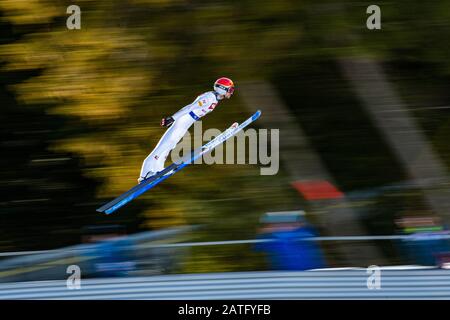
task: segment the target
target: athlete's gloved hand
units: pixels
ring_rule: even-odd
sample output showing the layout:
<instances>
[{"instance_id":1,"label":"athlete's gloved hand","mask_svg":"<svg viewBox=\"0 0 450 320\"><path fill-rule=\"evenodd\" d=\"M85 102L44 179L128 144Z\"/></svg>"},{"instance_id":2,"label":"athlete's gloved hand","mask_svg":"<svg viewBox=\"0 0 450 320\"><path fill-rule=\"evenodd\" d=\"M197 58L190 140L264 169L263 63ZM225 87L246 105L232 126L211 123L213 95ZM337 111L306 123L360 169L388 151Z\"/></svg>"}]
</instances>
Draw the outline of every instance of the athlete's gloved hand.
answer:
<instances>
[{"instance_id":1,"label":"athlete's gloved hand","mask_svg":"<svg viewBox=\"0 0 450 320\"><path fill-rule=\"evenodd\" d=\"M174 121L173 117L169 116L170 117L163 118L161 121L161 126L163 127L167 127L167 128L171 126L175 120Z\"/></svg>"}]
</instances>

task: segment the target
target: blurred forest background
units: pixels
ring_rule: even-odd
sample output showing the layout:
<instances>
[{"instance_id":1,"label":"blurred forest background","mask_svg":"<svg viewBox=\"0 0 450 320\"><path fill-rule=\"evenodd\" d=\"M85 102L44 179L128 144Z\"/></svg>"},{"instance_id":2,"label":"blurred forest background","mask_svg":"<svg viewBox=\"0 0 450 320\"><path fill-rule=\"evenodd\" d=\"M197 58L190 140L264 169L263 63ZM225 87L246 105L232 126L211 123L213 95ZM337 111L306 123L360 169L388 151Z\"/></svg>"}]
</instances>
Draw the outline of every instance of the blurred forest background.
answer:
<instances>
[{"instance_id":1,"label":"blurred forest background","mask_svg":"<svg viewBox=\"0 0 450 320\"><path fill-rule=\"evenodd\" d=\"M247 118L253 111L243 102L239 84L250 81L266 81L275 88L342 191L347 194L363 190L371 190L407 180L405 170L353 90L351 81L339 65L339 59L370 58L384 68L387 76L447 169L450 164L450 97L449 93L450 65L450 1L344 1L280 0L276 1L100 0L65 1L51 0L1 0L0 5L1 32L0 53L1 145L0 170L0 251L52 249L79 243L83 226L111 223L125 225L128 233L186 224L206 225L193 237L198 241L254 239L261 214L268 211L305 209L314 224L316 210L289 184L290 178L282 162L277 176L261 176L256 165L198 165L187 168L111 216L97 214L95 208L135 185L141 164L163 133L158 121L192 101L199 93L211 90L213 81L221 75L235 80L236 91L232 99L223 103L203 121L203 129L213 128L224 129L233 122ZM363 221L367 234L390 234L396 231L392 222L404 212L429 214L419 190L403 190L381 194L370 199L369 214ZM212 271L226 263L231 270L241 267L259 268L263 260L256 254L243 254L241 245L227 248L198 248L186 269ZM366 7L376 3L381 9L382 30L368 30ZM68 30L66 8L73 3L81 7L81 30ZM354 202L355 206L368 205L366 199ZM263 129L262 121L254 125Z\"/></svg>"}]
</instances>

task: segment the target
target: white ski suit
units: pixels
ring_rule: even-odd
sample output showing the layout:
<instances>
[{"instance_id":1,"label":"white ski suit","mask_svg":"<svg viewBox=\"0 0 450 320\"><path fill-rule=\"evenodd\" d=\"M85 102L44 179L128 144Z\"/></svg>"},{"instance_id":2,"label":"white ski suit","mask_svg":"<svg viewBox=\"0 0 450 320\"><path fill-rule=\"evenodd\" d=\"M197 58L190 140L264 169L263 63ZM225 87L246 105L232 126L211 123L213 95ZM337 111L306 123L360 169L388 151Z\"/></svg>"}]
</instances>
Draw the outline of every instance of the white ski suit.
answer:
<instances>
[{"instance_id":1,"label":"white ski suit","mask_svg":"<svg viewBox=\"0 0 450 320\"><path fill-rule=\"evenodd\" d=\"M140 177L142 178L146 177L148 173L154 174L164 169L164 164L171 150L173 150L194 122L214 110L218 103L217 95L213 90L200 95L190 104L184 107L172 116L175 121L173 123L166 131L152 152L147 157L144 161L141 170Z\"/></svg>"}]
</instances>

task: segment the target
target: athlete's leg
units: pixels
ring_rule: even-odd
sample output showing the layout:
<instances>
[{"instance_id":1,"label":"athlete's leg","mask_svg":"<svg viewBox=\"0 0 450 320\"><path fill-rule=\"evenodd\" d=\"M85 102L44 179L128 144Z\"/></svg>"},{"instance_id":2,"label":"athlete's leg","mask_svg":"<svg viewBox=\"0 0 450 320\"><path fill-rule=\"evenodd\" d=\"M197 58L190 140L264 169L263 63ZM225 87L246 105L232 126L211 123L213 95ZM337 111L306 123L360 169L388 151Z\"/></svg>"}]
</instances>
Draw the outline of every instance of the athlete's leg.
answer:
<instances>
[{"instance_id":1,"label":"athlete's leg","mask_svg":"<svg viewBox=\"0 0 450 320\"><path fill-rule=\"evenodd\" d=\"M146 175L152 175L164 169L164 164L171 150L175 148L178 143L182 138L190 127L195 121L188 115L187 115L176 120L170 128L168 128L154 149L147 157L144 161L141 170L140 177L142 178L149 177Z\"/></svg>"}]
</instances>

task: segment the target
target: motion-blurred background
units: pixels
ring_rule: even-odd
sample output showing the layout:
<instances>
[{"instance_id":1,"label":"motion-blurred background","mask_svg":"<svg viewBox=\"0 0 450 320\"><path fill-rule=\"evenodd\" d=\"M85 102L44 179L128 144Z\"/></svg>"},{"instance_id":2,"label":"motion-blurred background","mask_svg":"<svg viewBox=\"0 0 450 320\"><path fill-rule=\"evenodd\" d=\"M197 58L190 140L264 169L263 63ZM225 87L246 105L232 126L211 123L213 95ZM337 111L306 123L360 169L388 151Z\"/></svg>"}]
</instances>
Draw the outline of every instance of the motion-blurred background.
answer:
<instances>
[{"instance_id":1,"label":"motion-blurred background","mask_svg":"<svg viewBox=\"0 0 450 320\"><path fill-rule=\"evenodd\" d=\"M287 231L288 239L303 235L289 233L299 227L297 220L281 221L282 228L267 229L266 212L301 212L310 229L303 236L335 237L445 233L450 222L448 168L450 164L450 50L450 3L446 1L287 1L94 0L70 1L46 0L1 0L0 5L1 28L0 57L1 140L0 175L0 249L2 253L57 249L105 239L102 235L130 235L190 226L189 231L166 235L163 242L250 240L272 233ZM158 122L192 101L199 93L211 90L213 81L222 75L233 79L237 88L234 97L203 119L203 129L214 128L223 129L260 109L264 112L254 128L280 128L280 172L274 176L260 176L258 165L192 165L110 216L97 213L94 209L135 185L143 161L164 132ZM366 239L358 241L318 241L312 251L320 256L320 266L358 266L400 264L437 264L448 249L447 239L442 243ZM202 272L260 270L279 268L267 255L282 249L243 244L189 247L160 268L160 272ZM81 8L81 30L66 28L67 6L74 4ZM374 4L381 8L381 30L367 29L367 6ZM126 270L146 269L127 264ZM119 261L141 261L136 256ZM175 253L166 253L160 257L175 257Z\"/></svg>"}]
</instances>

